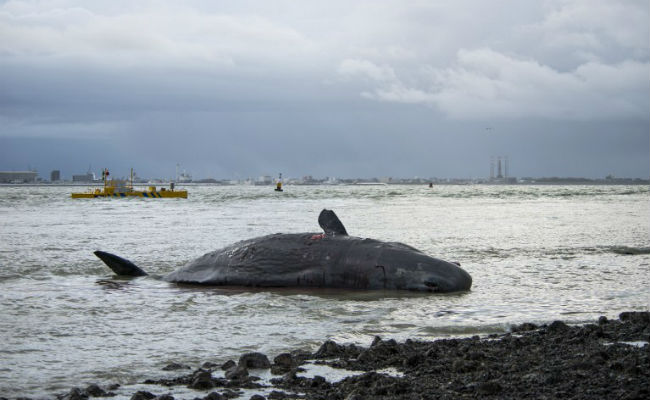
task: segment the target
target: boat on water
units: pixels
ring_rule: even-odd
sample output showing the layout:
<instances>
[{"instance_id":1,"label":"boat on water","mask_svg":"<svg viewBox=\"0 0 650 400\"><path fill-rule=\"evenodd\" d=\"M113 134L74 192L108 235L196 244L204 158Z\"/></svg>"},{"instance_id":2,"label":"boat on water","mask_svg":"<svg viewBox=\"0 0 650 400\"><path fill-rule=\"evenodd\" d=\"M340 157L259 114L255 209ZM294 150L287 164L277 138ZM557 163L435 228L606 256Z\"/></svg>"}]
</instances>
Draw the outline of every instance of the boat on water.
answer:
<instances>
[{"instance_id":1,"label":"boat on water","mask_svg":"<svg viewBox=\"0 0 650 400\"><path fill-rule=\"evenodd\" d=\"M131 176L129 181L123 180L108 179L109 173L107 168L102 173L102 179L104 183L103 188L90 189L89 191L80 193L72 193L70 198L89 198L112 197L133 197L156 198L187 198L188 194L187 190L176 190L172 181L169 189L162 187L158 190L156 186L150 186L145 190L138 190L133 187L133 169L131 169Z\"/></svg>"}]
</instances>

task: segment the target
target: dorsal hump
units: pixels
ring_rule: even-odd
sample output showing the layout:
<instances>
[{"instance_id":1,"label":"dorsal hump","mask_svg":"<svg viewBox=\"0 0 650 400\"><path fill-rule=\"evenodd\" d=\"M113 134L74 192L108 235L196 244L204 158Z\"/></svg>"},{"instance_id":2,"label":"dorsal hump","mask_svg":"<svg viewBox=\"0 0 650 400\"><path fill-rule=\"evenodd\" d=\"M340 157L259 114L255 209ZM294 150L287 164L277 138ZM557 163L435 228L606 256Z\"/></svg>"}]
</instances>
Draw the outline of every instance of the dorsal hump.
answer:
<instances>
[{"instance_id":1,"label":"dorsal hump","mask_svg":"<svg viewBox=\"0 0 650 400\"><path fill-rule=\"evenodd\" d=\"M328 235L343 235L347 236L348 234L345 228L339 219L336 215L332 210L323 209L320 214L318 220L320 226L324 231Z\"/></svg>"}]
</instances>

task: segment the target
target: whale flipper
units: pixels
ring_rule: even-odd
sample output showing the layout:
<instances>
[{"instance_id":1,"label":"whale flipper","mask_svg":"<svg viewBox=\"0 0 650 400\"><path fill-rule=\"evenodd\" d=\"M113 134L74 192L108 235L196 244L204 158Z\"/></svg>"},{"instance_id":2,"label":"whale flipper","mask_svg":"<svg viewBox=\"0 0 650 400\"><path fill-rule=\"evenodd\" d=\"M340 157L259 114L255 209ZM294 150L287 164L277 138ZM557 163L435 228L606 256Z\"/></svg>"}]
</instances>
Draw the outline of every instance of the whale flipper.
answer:
<instances>
[{"instance_id":1,"label":"whale flipper","mask_svg":"<svg viewBox=\"0 0 650 400\"><path fill-rule=\"evenodd\" d=\"M323 209L320 214L318 220L319 225L323 229L326 234L331 235L343 235L347 236L348 234L345 228L339 219L336 215L332 210Z\"/></svg>"},{"instance_id":2,"label":"whale flipper","mask_svg":"<svg viewBox=\"0 0 650 400\"><path fill-rule=\"evenodd\" d=\"M95 251L94 254L99 258L114 272L118 275L125 276L144 276L148 275L148 274L130 261L120 257L113 254L102 251Z\"/></svg>"}]
</instances>

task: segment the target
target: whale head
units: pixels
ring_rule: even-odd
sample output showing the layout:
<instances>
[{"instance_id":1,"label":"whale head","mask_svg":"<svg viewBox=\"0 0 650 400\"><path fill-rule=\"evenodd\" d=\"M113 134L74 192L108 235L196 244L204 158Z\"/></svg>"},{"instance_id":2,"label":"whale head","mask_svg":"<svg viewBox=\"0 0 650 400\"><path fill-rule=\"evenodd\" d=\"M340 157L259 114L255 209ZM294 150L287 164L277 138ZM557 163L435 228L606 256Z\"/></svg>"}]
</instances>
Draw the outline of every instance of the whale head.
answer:
<instances>
[{"instance_id":1,"label":"whale head","mask_svg":"<svg viewBox=\"0 0 650 400\"><path fill-rule=\"evenodd\" d=\"M472 284L472 277L457 264L431 257L412 247L398 242L384 242L372 239L345 237L332 240L347 241L348 245L344 256L338 260L341 271L341 280L344 280L346 285L358 286L374 289L405 290L442 293L466 291L470 289Z\"/></svg>"},{"instance_id":2,"label":"whale head","mask_svg":"<svg viewBox=\"0 0 650 400\"><path fill-rule=\"evenodd\" d=\"M472 277L457 264L431 257L412 247L399 242L382 242L377 240L349 237L345 228L333 211L324 209L319 216L319 223L329 240L347 243L345 255L338 260L344 271L338 279L345 285L362 286L370 288L377 288L434 292L456 292L470 290L472 283Z\"/></svg>"},{"instance_id":3,"label":"whale head","mask_svg":"<svg viewBox=\"0 0 650 400\"><path fill-rule=\"evenodd\" d=\"M386 288L402 289L418 291L447 293L471 290L472 277L457 264L431 257L412 247L399 243L386 243L376 260L377 268L385 275Z\"/></svg>"}]
</instances>

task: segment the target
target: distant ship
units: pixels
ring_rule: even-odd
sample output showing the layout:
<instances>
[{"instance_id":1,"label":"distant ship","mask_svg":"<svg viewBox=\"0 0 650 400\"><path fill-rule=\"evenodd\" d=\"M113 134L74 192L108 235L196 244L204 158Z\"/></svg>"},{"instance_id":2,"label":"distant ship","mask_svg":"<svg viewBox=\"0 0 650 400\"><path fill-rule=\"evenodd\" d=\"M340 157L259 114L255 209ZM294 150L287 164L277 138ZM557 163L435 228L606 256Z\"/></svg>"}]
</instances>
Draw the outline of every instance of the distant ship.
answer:
<instances>
[{"instance_id":1,"label":"distant ship","mask_svg":"<svg viewBox=\"0 0 650 400\"><path fill-rule=\"evenodd\" d=\"M156 186L150 186L145 190L136 190L133 186L133 169L131 169L131 176L130 181L110 179L108 178L110 174L107 168L102 171L102 177L104 184L102 189L96 189L81 193L72 193L70 198L80 198L123 197L167 198L187 198L188 194L187 190L175 190L174 183L171 184L169 189L163 188L157 190Z\"/></svg>"}]
</instances>

